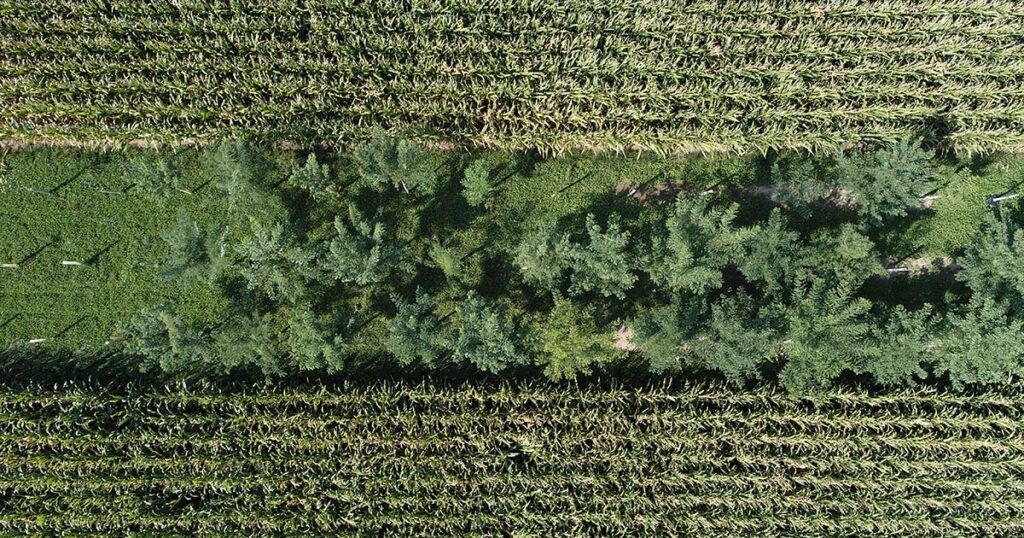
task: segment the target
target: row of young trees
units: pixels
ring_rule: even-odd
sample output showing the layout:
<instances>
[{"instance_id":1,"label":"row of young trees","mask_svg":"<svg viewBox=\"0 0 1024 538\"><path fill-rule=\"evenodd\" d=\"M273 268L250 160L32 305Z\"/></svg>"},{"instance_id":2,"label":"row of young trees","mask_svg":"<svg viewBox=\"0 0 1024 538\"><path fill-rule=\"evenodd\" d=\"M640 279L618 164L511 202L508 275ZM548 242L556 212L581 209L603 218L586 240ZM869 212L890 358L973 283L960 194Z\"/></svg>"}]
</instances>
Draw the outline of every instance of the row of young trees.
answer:
<instances>
[{"instance_id":1,"label":"row of young trees","mask_svg":"<svg viewBox=\"0 0 1024 538\"><path fill-rule=\"evenodd\" d=\"M227 316L213 324L187 319L170 304L157 305L135 317L122 334L126 351L143 358L144 365L188 378L254 368L272 376L308 370L334 373L362 365L408 368L469 367L493 374L537 366L552 380L572 377L611 364L628 364L658 372L714 372L737 384L775 376L792 392L823 388L843 376L864 375L887 386L940 377L958 385L1001 382L1020 374L1024 363L1024 234L1020 212L1006 205L994 212L979 241L957 259L959 270L949 277L891 276L872 238L923 208L923 197L935 188L935 160L913 141L821 160L797 155L774 156L767 165L771 184L708 193L684 184L674 200L639 202L609 191L607 210L568 215L555 223L513 222L516 236L470 249L458 241L466 229L493 229L498 194L494 155L470 156L428 152L411 141L380 134L350 155L327 159L313 155L294 165L285 184L272 184L265 153L238 141L208 151L204 161L232 216L219 226L203 228L186 214L165 235L169 251L161 274L186 286L216 286L231 301ZM155 175L149 183L179 190L171 155L162 163L138 166L133 173ZM898 300L887 289L920 287L922 297L942 296L940 301ZM438 206L471 215L455 226ZM461 183L462 200L444 200L458 192Z\"/></svg>"}]
</instances>

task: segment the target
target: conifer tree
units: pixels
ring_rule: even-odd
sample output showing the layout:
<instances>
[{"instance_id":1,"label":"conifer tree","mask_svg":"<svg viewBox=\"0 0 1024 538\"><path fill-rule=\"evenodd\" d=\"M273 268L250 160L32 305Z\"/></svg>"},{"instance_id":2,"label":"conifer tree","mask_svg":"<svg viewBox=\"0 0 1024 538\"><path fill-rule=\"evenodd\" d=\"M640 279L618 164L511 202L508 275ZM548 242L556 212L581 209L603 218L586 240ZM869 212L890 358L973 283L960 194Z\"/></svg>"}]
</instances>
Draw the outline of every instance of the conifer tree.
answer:
<instances>
[{"instance_id":1,"label":"conifer tree","mask_svg":"<svg viewBox=\"0 0 1024 538\"><path fill-rule=\"evenodd\" d=\"M169 253L161 265L161 277L188 285L193 282L202 281L213 283L227 267L226 246L224 239L224 233L221 229L204 230L181 209L176 225L163 233L162 237L169 247Z\"/></svg>"},{"instance_id":2,"label":"conifer tree","mask_svg":"<svg viewBox=\"0 0 1024 538\"><path fill-rule=\"evenodd\" d=\"M315 153L310 153L303 166L294 166L288 181L289 185L307 192L316 201L324 200L337 193L336 187L331 179L329 165L318 163Z\"/></svg>"},{"instance_id":3,"label":"conifer tree","mask_svg":"<svg viewBox=\"0 0 1024 538\"><path fill-rule=\"evenodd\" d=\"M990 216L983 232L958 261L963 270L956 277L969 285L974 294L1005 305L1009 310L1017 315L1024 314L1024 230L1006 215L999 218Z\"/></svg>"},{"instance_id":4,"label":"conifer tree","mask_svg":"<svg viewBox=\"0 0 1024 538\"><path fill-rule=\"evenodd\" d=\"M397 295L391 296L396 308L396 314L389 324L389 332L385 344L386 349L404 365L419 361L428 365L434 364L438 358L449 346L440 320L436 314L434 302L429 295L417 289L415 301L409 302Z\"/></svg>"},{"instance_id":5,"label":"conifer tree","mask_svg":"<svg viewBox=\"0 0 1024 538\"><path fill-rule=\"evenodd\" d=\"M679 196L673 214L666 222L666 234L654 238L653 255L648 268L654 282L674 290L685 290L700 295L720 288L723 284L723 269L738 259L747 243L757 233L755 228L737 228L733 224L739 205L733 204L726 208L714 208L702 200Z\"/></svg>"},{"instance_id":6,"label":"conifer tree","mask_svg":"<svg viewBox=\"0 0 1024 538\"><path fill-rule=\"evenodd\" d=\"M337 280L354 283L361 286L380 283L396 272L404 272L412 268L405 260L406 249L386 235L386 226L379 220L366 220L353 205L349 205L347 220L338 215L335 220L335 235L329 245L328 251L324 259L324 269Z\"/></svg>"},{"instance_id":7,"label":"conifer tree","mask_svg":"<svg viewBox=\"0 0 1024 538\"><path fill-rule=\"evenodd\" d=\"M869 354L871 328L866 318L872 304L866 299L854 297L851 284L822 278L811 283L810 288L787 309L786 320L788 326L782 346L787 362L780 373L780 381L791 393L801 393L822 389L845 371L852 370L865 354Z\"/></svg>"},{"instance_id":8,"label":"conifer tree","mask_svg":"<svg viewBox=\"0 0 1024 538\"><path fill-rule=\"evenodd\" d=\"M577 295L593 291L607 297L614 296L624 300L626 292L637 282L637 277L631 272L632 264L629 251L629 232L621 230L618 216L614 214L608 219L606 231L602 231L592 214L588 214L586 220L587 244L573 244L569 250L569 261L572 272L571 279L570 294Z\"/></svg>"},{"instance_id":9,"label":"conifer tree","mask_svg":"<svg viewBox=\"0 0 1024 538\"><path fill-rule=\"evenodd\" d=\"M839 187L853 197L858 213L872 224L879 225L892 218L906 215L908 209L923 206L922 197L932 188L936 170L930 159L931 155L914 139L906 138L898 142L875 150L860 151L836 158L835 180Z\"/></svg>"},{"instance_id":10,"label":"conifer tree","mask_svg":"<svg viewBox=\"0 0 1024 538\"><path fill-rule=\"evenodd\" d=\"M514 343L518 338L510 317L501 308L471 291L462 302L456 314L456 334L454 348L454 356L456 360L464 360L487 372L497 373L511 366L522 362L522 358Z\"/></svg>"},{"instance_id":11,"label":"conifer tree","mask_svg":"<svg viewBox=\"0 0 1024 538\"><path fill-rule=\"evenodd\" d=\"M949 329L937 355L935 370L936 375L948 377L955 387L960 388L968 384L990 384L1007 382L1024 374L1024 322L1018 317L1009 317L1006 307L987 297L974 297L962 312L949 317Z\"/></svg>"},{"instance_id":12,"label":"conifer tree","mask_svg":"<svg viewBox=\"0 0 1024 538\"><path fill-rule=\"evenodd\" d=\"M391 135L379 127L374 129L371 140L355 150L354 155L361 176L370 184L376 186L390 186L406 193L430 194L435 189L437 180L433 159L426 150L413 141Z\"/></svg>"},{"instance_id":13,"label":"conifer tree","mask_svg":"<svg viewBox=\"0 0 1024 538\"><path fill-rule=\"evenodd\" d=\"M575 377L577 374L589 372L594 365L608 362L616 356L613 346L614 340L610 331L602 331L594 321L593 307L577 305L557 294L554 298L554 307L537 329L540 343L540 363L545 366L544 373L549 379L558 380Z\"/></svg>"}]
</instances>

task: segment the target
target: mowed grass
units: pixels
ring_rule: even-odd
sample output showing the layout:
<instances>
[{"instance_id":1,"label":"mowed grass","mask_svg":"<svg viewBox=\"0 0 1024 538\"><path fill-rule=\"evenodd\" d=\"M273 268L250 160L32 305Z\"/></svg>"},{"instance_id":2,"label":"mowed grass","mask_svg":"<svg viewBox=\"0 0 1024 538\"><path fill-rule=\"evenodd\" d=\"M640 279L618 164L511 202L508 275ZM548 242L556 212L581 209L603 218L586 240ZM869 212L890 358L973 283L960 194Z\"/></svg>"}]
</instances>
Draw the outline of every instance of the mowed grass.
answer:
<instances>
[{"instance_id":1,"label":"mowed grass","mask_svg":"<svg viewBox=\"0 0 1024 538\"><path fill-rule=\"evenodd\" d=\"M33 339L47 339L41 345L72 349L84 346L101 346L115 331L116 327L147 306L167 301L176 302L182 309L203 318L214 318L224 306L213 289L197 285L186 291L160 279L158 265L167 252L161 233L176 221L180 210L204 222L222 219L224 208L210 185L197 184L195 194L176 193L161 200L133 192L131 179L124 171L125 154L38 149L8 153L4 156L0 197L0 263L19 265L0 270L0 345L21 344ZM195 161L194 155L180 159L186 171ZM73 261L83 265L63 265Z\"/></svg>"},{"instance_id":2,"label":"mowed grass","mask_svg":"<svg viewBox=\"0 0 1024 538\"><path fill-rule=\"evenodd\" d=\"M961 253L976 240L986 221L994 211L986 205L986 196L1024 192L1024 158L1014 155L1001 154L943 167L935 193L936 197L928 209L915 216L906 228L893 228L888 235L902 234L898 242L902 244L904 252L914 252L914 257L932 257L955 256ZM1015 206L1020 200L1010 199L1003 203Z\"/></svg>"}]
</instances>

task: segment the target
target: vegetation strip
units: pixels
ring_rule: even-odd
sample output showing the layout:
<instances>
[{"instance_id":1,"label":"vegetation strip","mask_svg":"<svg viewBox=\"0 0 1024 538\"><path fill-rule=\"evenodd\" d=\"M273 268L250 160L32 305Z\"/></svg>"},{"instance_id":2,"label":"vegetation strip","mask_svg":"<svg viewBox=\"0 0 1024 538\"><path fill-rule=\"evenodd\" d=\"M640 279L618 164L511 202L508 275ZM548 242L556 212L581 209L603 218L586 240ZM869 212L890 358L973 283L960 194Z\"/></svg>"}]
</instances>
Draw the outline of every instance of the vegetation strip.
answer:
<instances>
[{"instance_id":1,"label":"vegetation strip","mask_svg":"<svg viewBox=\"0 0 1024 538\"><path fill-rule=\"evenodd\" d=\"M358 2L350 0L219 2L138 2L118 0L101 4L61 0L43 4L5 0L0 7L0 140L43 143L208 142L247 134L265 140L337 147L367 136L371 125L416 130L422 139L510 149L540 148L544 150L763 151L769 148L839 149L863 142L895 141L912 129L941 139L945 147L961 152L1018 151L1024 149L1020 34L1024 29L1024 13L1019 4L998 0L972 0L833 2L756 1L641 2L567 1Z\"/></svg>"},{"instance_id":2,"label":"vegetation strip","mask_svg":"<svg viewBox=\"0 0 1024 538\"><path fill-rule=\"evenodd\" d=\"M61 389L11 388L0 390L0 433L21 438L0 453L0 532L56 534L148 532L231 533L264 532L326 533L584 533L699 534L759 531L818 536L853 533L883 536L972 534L993 536L1024 532L1024 488L1018 431L1024 430L1023 386L1010 384L999 391L959 395L927 390L908 390L877 395L843 390L816 397L792 398L771 389L738 392L708 385L606 389L519 385L378 384L374 386L301 389L257 387L241 393L208 389L122 390L70 386ZM946 449L969 441L962 429L942 427L941 415L1005 425L987 437L988 450L941 457ZM779 430L771 418L781 409L793 425ZM125 427L146 437L129 444L120 442ZM52 443L55 423L61 437L79 441L61 448ZM864 420L886 424L870 435L861 431ZM215 416L221 427L193 429ZM854 440L873 447L866 453L845 442ZM936 410L934 418L917 414L920 406ZM332 418L328 430L310 422ZM224 446L213 458L205 447ZM729 409L734 420L714 415Z\"/></svg>"}]
</instances>

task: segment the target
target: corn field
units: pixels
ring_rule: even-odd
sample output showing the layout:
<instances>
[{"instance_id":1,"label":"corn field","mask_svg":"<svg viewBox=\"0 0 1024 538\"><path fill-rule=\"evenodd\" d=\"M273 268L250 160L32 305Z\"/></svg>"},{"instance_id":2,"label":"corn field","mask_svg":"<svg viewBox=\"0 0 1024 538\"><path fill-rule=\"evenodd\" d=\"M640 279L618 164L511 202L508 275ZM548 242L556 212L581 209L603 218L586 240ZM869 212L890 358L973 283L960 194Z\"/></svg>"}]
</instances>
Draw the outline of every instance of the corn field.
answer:
<instances>
[{"instance_id":1,"label":"corn field","mask_svg":"<svg viewBox=\"0 0 1024 538\"><path fill-rule=\"evenodd\" d=\"M705 386L635 390L463 385L400 385L310 390L256 388L246 394L210 391L112 392L73 387L54 390L3 389L0 393L0 534L28 533L43 535L95 533L102 535L170 533L252 535L282 534L451 535L457 534L566 535L1008 536L1024 534L1024 386L968 396L922 391L874 395L842 391L794 400L768 390L740 392Z\"/></svg>"},{"instance_id":2,"label":"corn field","mask_svg":"<svg viewBox=\"0 0 1024 538\"><path fill-rule=\"evenodd\" d=\"M410 0L394 2L350 0L155 1L0 0L0 141L116 145L127 142L196 143L243 135L282 142L339 146L364 137L372 126L411 131L423 140L512 149L539 148L543 150L758 151L781 147L829 151L863 142L896 140L908 131L924 131L958 152L1024 150L1024 10L1019 2L995 0L831 0L820 2L781 0L507 0Z\"/></svg>"}]
</instances>

